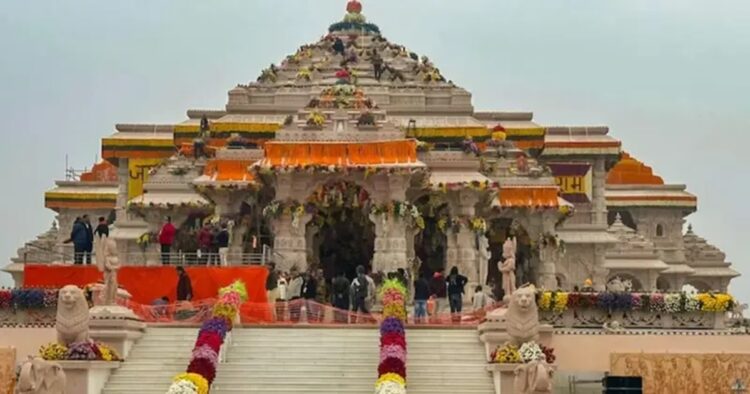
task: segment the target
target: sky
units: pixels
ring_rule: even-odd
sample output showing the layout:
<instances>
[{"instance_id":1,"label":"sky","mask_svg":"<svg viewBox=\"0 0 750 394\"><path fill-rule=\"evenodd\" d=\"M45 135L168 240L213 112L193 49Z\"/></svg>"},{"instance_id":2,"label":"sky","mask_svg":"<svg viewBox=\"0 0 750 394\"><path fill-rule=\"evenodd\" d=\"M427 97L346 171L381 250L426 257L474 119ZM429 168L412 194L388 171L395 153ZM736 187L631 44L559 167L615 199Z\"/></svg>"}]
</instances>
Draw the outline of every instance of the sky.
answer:
<instances>
[{"instance_id":1,"label":"sky","mask_svg":"<svg viewBox=\"0 0 750 394\"><path fill-rule=\"evenodd\" d=\"M687 184L689 191L699 196L699 211L687 218L697 233L724 250L736 269L747 275L733 282L731 291L744 302L750 301L750 211L746 205L750 191L746 146L750 141L750 2L743 0L542 0L363 0L365 16L379 26L387 38L430 57L446 77L472 92L476 110L534 111L535 120L545 125L609 126L611 135L623 141L623 148L649 165L669 183ZM113 133L115 123L175 123L184 120L186 109L223 108L230 88L255 79L262 68L323 35L328 25L342 18L345 0L132 0L125 2L90 0L4 0L0 6L0 121L6 140L0 147L0 165L5 175L0 217L5 226L0 239L0 265L4 265L22 244L48 229L55 214L43 207L43 192L64 176L66 155L74 168L91 167L100 153L100 138ZM11 284L10 277L0 273L0 284Z\"/></svg>"}]
</instances>

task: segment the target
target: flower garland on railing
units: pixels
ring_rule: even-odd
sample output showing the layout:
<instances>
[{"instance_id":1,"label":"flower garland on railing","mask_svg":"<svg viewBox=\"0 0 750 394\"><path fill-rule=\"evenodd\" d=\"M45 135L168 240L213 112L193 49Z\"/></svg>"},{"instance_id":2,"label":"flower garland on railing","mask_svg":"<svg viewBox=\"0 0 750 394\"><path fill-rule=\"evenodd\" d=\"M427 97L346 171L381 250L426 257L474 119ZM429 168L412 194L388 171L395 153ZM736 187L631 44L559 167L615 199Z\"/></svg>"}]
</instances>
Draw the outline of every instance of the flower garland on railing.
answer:
<instances>
[{"instance_id":1,"label":"flower garland on railing","mask_svg":"<svg viewBox=\"0 0 750 394\"><path fill-rule=\"evenodd\" d=\"M392 279L386 281L380 290L383 304L383 320L380 327L381 338L380 343L380 360L378 368L378 378L375 388L375 394L401 394L406 393L406 346L405 327L406 315L405 300L406 289L398 280Z\"/></svg>"},{"instance_id":2,"label":"flower garland on railing","mask_svg":"<svg viewBox=\"0 0 750 394\"><path fill-rule=\"evenodd\" d=\"M394 201L396 200L383 204L374 204L371 209L371 214L382 219L383 223L387 221L389 217L397 219L402 219L411 221L411 224L423 230L425 226L424 220L417 206L407 201Z\"/></svg>"},{"instance_id":3,"label":"flower garland on railing","mask_svg":"<svg viewBox=\"0 0 750 394\"><path fill-rule=\"evenodd\" d=\"M58 289L26 288L19 288L15 289L0 289L0 310L7 309L24 310L50 308L56 307L57 301Z\"/></svg>"},{"instance_id":4,"label":"flower garland on railing","mask_svg":"<svg viewBox=\"0 0 750 394\"><path fill-rule=\"evenodd\" d=\"M596 308L611 311L648 311L660 313L719 312L726 312L732 310L736 302L731 295L724 293L702 293L694 294L682 292L678 293L646 293L624 292L580 292L545 291L537 293L537 304L540 311L562 313L569 309Z\"/></svg>"},{"instance_id":5,"label":"flower garland on railing","mask_svg":"<svg viewBox=\"0 0 750 394\"><path fill-rule=\"evenodd\" d=\"M219 354L227 333L231 331L234 324L238 321L240 305L247 300L247 292L244 283L238 280L232 284L219 290L219 299L213 310L212 318L203 323L194 346L186 373L180 374L174 377L172 385L168 389L167 394L207 394L215 378L219 360Z\"/></svg>"}]
</instances>

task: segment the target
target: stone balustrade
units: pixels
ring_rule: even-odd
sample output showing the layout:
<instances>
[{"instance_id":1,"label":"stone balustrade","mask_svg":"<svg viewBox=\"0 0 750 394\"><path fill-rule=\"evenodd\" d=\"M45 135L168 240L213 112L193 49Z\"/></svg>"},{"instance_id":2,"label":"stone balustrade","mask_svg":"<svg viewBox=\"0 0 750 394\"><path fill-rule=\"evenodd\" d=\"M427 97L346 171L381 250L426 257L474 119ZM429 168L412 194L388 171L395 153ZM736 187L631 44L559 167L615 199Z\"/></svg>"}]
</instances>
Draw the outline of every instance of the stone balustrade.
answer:
<instances>
[{"instance_id":1,"label":"stone balustrade","mask_svg":"<svg viewBox=\"0 0 750 394\"><path fill-rule=\"evenodd\" d=\"M701 311L673 313L637 310L621 311L611 311L595 308L573 308L562 312L548 311L540 311L540 321L544 324L548 324L558 328L603 328L607 325L607 329L616 331L618 327L622 329L635 328L644 329L724 329L727 325L728 316L726 312L709 312Z\"/></svg>"}]
</instances>

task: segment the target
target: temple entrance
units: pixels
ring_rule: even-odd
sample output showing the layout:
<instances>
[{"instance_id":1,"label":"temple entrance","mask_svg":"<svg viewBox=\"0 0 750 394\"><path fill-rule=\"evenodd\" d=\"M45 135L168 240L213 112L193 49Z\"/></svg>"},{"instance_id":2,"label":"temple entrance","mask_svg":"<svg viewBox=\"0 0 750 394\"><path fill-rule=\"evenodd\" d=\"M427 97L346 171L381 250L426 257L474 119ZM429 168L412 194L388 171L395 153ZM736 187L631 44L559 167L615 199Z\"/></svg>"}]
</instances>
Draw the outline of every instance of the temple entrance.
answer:
<instances>
[{"instance_id":1,"label":"temple entrance","mask_svg":"<svg viewBox=\"0 0 750 394\"><path fill-rule=\"evenodd\" d=\"M369 270L374 252L375 228L369 217L369 195L362 187L350 182L330 182L317 189L307 201L308 212L313 212L313 217L307 227L308 234L313 233L311 246L307 252L315 254L309 258L322 269L328 282L341 271L351 280L356 276L356 267L361 265Z\"/></svg>"},{"instance_id":2,"label":"temple entrance","mask_svg":"<svg viewBox=\"0 0 750 394\"><path fill-rule=\"evenodd\" d=\"M489 262L488 272L489 278L488 282L493 286L493 293L496 299L502 299L501 280L501 274L498 268L498 262L504 260L502 256L503 252L503 245L508 236L513 236L517 238L516 266L516 283L519 287L525 283L529 282L533 282L534 276L533 269L531 265L532 249L531 240L526 230L516 222L509 218L497 218L489 221L487 234L491 255Z\"/></svg>"},{"instance_id":3,"label":"temple entrance","mask_svg":"<svg viewBox=\"0 0 750 394\"><path fill-rule=\"evenodd\" d=\"M449 209L447 203L439 203L432 199L428 196L424 196L416 201L415 203L423 214L425 226L423 231L416 235L414 240L416 257L422 262L419 273L421 275L432 275L436 270L445 268L447 241L447 233L449 225Z\"/></svg>"}]
</instances>

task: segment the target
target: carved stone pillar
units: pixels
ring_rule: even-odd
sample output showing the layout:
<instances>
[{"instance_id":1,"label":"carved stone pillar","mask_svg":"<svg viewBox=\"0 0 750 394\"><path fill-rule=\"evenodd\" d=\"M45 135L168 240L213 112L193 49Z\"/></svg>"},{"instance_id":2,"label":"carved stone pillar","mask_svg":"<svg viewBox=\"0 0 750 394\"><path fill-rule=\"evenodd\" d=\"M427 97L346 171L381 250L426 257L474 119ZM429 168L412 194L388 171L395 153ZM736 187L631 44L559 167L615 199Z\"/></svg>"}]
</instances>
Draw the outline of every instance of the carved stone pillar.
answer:
<instances>
[{"instance_id":1,"label":"carved stone pillar","mask_svg":"<svg viewBox=\"0 0 750 394\"><path fill-rule=\"evenodd\" d=\"M373 261L372 268L373 272L393 272L399 268L408 269L407 255L406 236L407 229L406 222L400 218L395 218L386 214L380 215L372 215L371 213L370 218L375 225L375 235Z\"/></svg>"},{"instance_id":2,"label":"carved stone pillar","mask_svg":"<svg viewBox=\"0 0 750 394\"><path fill-rule=\"evenodd\" d=\"M605 159L600 157L595 160L592 170L592 224L606 226L607 224L607 213L605 193L605 185L607 173L605 166Z\"/></svg>"},{"instance_id":3,"label":"carved stone pillar","mask_svg":"<svg viewBox=\"0 0 750 394\"><path fill-rule=\"evenodd\" d=\"M448 242L446 250L446 260L447 275L453 266L457 266L460 272L467 277L472 288L478 281L478 277L477 244L475 234L470 228L462 226L458 233L452 234L448 236ZM475 206L479 200L478 192L471 190L462 190L451 194L449 200L449 204L452 216L462 216L469 219L473 218L475 214Z\"/></svg>"},{"instance_id":4,"label":"carved stone pillar","mask_svg":"<svg viewBox=\"0 0 750 394\"><path fill-rule=\"evenodd\" d=\"M599 291L604 291L606 288L607 278L610 270L604 267L606 260L606 252L607 246L600 244L594 244L594 252L593 283L594 290Z\"/></svg>"},{"instance_id":5,"label":"carved stone pillar","mask_svg":"<svg viewBox=\"0 0 750 394\"><path fill-rule=\"evenodd\" d=\"M279 270L284 271L289 271L295 265L300 271L306 271L308 267L306 239L306 225L311 219L313 215L305 214L299 218L299 223L294 223L290 214L283 214L279 217L272 220L272 225L275 236L274 239L274 251L277 255L274 258Z\"/></svg>"},{"instance_id":6,"label":"carved stone pillar","mask_svg":"<svg viewBox=\"0 0 750 394\"><path fill-rule=\"evenodd\" d=\"M320 240L316 240L316 236L321 229L317 226L312 225L307 228L305 236L306 242L306 253L310 261L310 263L315 265L320 266L320 259L319 252Z\"/></svg>"},{"instance_id":7,"label":"carved stone pillar","mask_svg":"<svg viewBox=\"0 0 750 394\"><path fill-rule=\"evenodd\" d=\"M560 259L560 254L558 248L552 245L545 246L540 246L539 255L540 260L539 264L538 279L538 285L545 289L552 290L557 289L556 266Z\"/></svg>"}]
</instances>

